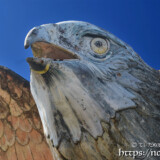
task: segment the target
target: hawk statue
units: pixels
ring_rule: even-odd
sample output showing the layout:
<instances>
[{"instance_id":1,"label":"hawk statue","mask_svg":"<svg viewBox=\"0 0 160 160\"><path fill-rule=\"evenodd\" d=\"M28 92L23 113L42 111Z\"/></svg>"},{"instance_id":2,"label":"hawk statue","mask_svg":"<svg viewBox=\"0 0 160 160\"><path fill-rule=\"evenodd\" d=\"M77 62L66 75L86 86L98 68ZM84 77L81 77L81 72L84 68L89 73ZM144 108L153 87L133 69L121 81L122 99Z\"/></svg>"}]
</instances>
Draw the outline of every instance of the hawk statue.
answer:
<instances>
[{"instance_id":1,"label":"hawk statue","mask_svg":"<svg viewBox=\"0 0 160 160\"><path fill-rule=\"evenodd\" d=\"M159 143L160 137L160 73L147 65L134 51L131 47L110 33L94 25L85 22L75 21L67 21L54 24L47 24L36 27L30 30L25 39L25 48L31 46L34 57L26 59L31 69L31 92L37 105L42 122L45 135L55 160L102 160L131 159L136 157L143 158L149 155L130 155L126 157L120 150L127 151L143 151L146 153L150 146L142 147L138 144ZM155 156L151 156L150 159L159 159Z\"/></svg>"},{"instance_id":2,"label":"hawk statue","mask_svg":"<svg viewBox=\"0 0 160 160\"><path fill-rule=\"evenodd\" d=\"M94 25L85 22L73 21L67 21L54 24L47 24L36 27L30 30L25 39L25 48L31 47L33 52L34 58L27 59L31 69L31 92L37 105L42 122L46 138L55 159L74 160L108 160L125 159L124 155L119 155L119 149L124 151L131 150L147 150L148 146L141 148L140 143L146 144L150 142L158 143L160 139L160 77L159 72L149 66L135 53L131 47L110 33ZM145 155L136 155L143 159ZM135 158L135 156L130 156L126 158ZM135 142L137 146L133 148ZM151 159L156 157L149 157Z\"/></svg>"}]
</instances>

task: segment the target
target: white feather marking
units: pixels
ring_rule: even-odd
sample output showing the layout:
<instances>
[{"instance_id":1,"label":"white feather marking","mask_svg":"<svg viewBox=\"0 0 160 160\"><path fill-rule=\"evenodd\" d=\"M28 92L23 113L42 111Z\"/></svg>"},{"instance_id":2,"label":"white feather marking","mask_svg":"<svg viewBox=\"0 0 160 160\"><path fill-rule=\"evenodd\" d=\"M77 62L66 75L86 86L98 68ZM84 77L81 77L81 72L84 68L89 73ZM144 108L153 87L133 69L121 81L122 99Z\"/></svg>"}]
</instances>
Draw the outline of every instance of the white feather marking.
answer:
<instances>
[{"instance_id":1,"label":"white feather marking","mask_svg":"<svg viewBox=\"0 0 160 160\"><path fill-rule=\"evenodd\" d=\"M55 121L53 115L53 104L51 104L50 97L50 92L46 89L48 88L43 89L43 85L39 85L38 81L37 83L37 78L35 78L36 74L32 74L31 72L31 91L37 105L40 115L44 130L44 134L47 136L50 135L50 139L52 139L54 144L54 146L58 146L59 139L57 133L57 129L56 131ZM40 81L39 77L38 78Z\"/></svg>"}]
</instances>

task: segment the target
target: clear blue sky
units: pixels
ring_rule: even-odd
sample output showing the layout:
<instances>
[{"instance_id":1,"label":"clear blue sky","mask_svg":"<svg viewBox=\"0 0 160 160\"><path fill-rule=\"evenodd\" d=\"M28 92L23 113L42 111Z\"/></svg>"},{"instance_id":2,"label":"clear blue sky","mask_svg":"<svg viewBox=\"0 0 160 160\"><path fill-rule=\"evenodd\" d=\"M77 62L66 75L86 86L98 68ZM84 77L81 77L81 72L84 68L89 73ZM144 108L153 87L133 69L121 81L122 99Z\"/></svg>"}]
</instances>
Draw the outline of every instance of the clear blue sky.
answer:
<instances>
[{"instance_id":1,"label":"clear blue sky","mask_svg":"<svg viewBox=\"0 0 160 160\"><path fill-rule=\"evenodd\" d=\"M24 40L27 33L32 27L47 23L55 23L60 21L69 20L77 20L86 21L92 23L101 27L109 31L114 34L133 47L136 52L151 66L156 69L160 69L160 4L160 0L0 0L0 65L3 65L13 70L25 78L29 79L29 67L25 60L27 56L32 56L31 50L25 50L23 46Z\"/></svg>"}]
</instances>

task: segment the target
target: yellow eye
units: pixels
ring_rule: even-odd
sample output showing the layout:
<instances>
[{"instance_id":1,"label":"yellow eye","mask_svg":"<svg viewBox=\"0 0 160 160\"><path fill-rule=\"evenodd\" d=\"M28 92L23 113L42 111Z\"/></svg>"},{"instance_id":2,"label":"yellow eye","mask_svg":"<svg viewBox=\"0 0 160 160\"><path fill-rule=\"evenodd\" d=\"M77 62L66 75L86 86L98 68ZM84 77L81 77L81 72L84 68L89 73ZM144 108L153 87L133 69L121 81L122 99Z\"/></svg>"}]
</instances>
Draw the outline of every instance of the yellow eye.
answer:
<instances>
[{"instance_id":1,"label":"yellow eye","mask_svg":"<svg viewBox=\"0 0 160 160\"><path fill-rule=\"evenodd\" d=\"M100 55L107 53L107 52L109 49L109 42L106 40L102 38L94 38L93 40L92 38L91 45L91 49L96 53Z\"/></svg>"}]
</instances>

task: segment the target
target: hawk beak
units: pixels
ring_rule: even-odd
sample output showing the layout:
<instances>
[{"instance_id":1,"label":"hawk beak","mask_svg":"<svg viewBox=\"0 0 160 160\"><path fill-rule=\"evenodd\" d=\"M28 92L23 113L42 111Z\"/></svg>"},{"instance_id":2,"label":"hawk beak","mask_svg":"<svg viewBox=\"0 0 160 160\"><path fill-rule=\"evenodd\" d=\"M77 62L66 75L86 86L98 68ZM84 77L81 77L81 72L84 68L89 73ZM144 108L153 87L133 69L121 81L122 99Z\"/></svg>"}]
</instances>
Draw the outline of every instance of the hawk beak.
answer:
<instances>
[{"instance_id":1,"label":"hawk beak","mask_svg":"<svg viewBox=\"0 0 160 160\"><path fill-rule=\"evenodd\" d=\"M74 59L80 59L75 53L64 48L60 46L56 45L52 43L50 43L50 39L47 32L46 31L44 27L34 27L34 28L30 30L25 39L24 43L24 47L25 49L29 48L30 45L34 56L35 57L41 58L42 57L46 58L50 58L54 60Z\"/></svg>"},{"instance_id":2,"label":"hawk beak","mask_svg":"<svg viewBox=\"0 0 160 160\"><path fill-rule=\"evenodd\" d=\"M29 64L32 71L37 73L40 74L44 74L49 70L50 66L50 64L49 63L45 64L44 65L44 61L39 59L29 57L29 58L26 59Z\"/></svg>"}]
</instances>

